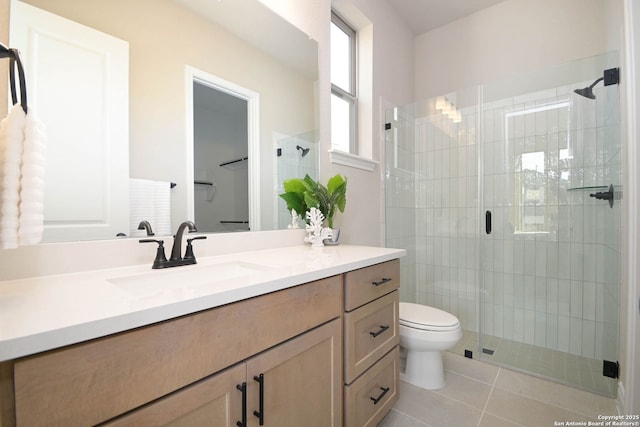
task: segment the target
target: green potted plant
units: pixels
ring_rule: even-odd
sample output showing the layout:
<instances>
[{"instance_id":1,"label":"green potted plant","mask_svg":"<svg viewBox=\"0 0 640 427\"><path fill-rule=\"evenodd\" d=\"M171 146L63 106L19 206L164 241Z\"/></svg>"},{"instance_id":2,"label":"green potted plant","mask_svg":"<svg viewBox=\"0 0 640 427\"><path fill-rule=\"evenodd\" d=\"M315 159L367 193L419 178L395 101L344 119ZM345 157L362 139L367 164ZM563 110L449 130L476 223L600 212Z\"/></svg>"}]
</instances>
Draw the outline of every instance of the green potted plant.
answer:
<instances>
[{"instance_id":1,"label":"green potted plant","mask_svg":"<svg viewBox=\"0 0 640 427\"><path fill-rule=\"evenodd\" d=\"M306 175L303 179L296 178L290 179L284 181L284 187L285 193L279 195L286 202L289 212L293 209L298 213L302 215L311 208L315 207L321 211L327 222L328 227L334 230L334 234L339 234L339 230L334 228L334 219L337 212L344 212L346 204L346 195L347 179L341 175L338 174L330 178L326 186ZM337 242L337 235L335 239Z\"/></svg>"}]
</instances>

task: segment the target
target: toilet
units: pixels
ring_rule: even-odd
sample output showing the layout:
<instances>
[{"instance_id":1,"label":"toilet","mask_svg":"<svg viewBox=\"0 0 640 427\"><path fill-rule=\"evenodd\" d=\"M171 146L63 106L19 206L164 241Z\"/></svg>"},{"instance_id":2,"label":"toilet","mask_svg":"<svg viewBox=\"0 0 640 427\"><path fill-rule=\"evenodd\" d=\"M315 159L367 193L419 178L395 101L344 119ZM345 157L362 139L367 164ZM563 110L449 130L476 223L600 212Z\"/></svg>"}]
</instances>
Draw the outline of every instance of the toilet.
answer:
<instances>
[{"instance_id":1,"label":"toilet","mask_svg":"<svg viewBox=\"0 0 640 427\"><path fill-rule=\"evenodd\" d=\"M452 314L436 308L419 304L400 302L399 307L399 322L400 344L406 351L406 369L402 379L407 382L426 389L436 389L443 388L445 384L442 356L442 351L452 348L462 337L462 330L459 320Z\"/></svg>"}]
</instances>

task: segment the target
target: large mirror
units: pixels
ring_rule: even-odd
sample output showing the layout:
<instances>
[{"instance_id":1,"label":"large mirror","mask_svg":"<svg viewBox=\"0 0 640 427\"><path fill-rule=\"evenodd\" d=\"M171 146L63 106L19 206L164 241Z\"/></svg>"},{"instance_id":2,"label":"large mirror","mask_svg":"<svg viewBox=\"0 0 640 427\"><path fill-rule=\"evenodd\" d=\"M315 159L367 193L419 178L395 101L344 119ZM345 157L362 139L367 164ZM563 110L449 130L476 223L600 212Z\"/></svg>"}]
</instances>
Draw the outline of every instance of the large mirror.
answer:
<instances>
[{"instance_id":1,"label":"large mirror","mask_svg":"<svg viewBox=\"0 0 640 427\"><path fill-rule=\"evenodd\" d=\"M93 142L103 137L84 133L82 148L72 148L73 155L51 156L53 164L47 164L46 228L44 241L116 239L116 232L136 237L138 219L148 219L160 234L170 233L184 219L195 219L202 231L266 230L285 227L290 219L277 195L285 178L318 174L317 107L317 43L256 0L211 1L187 0L22 0L11 0L11 46L21 48L25 65L47 62L17 44L39 43L41 47L56 43L39 34L30 17L20 16L20 3L39 8L85 28L124 43L124 72L113 70L117 55L107 54L90 63L110 85L124 74L124 83L115 86L123 105L117 105L98 90L88 90L70 70L79 69L70 54L48 59L50 67L39 71L56 91L56 96L45 97L38 93L46 83L28 84L31 102L50 131L50 149L56 143L54 132L66 141L70 131L80 132L80 124L95 121L105 129L102 144ZM88 47L92 54L101 51L90 44L92 37L81 32L73 49ZM100 179L110 179L117 169L124 169L126 184L113 184ZM242 212L208 213L215 203L226 208L236 204ZM222 125L237 120L240 136L220 130ZM66 111L64 119L47 120L46 109ZM218 152L210 147L197 148L214 140L231 145ZM113 119L124 116L124 129L110 127ZM103 222L120 216L120 225L109 228ZM109 108L108 113L90 115L93 103L97 112ZM112 189L125 198L102 195ZM14 34L21 25L25 41ZM114 147L124 142L125 149L119 153Z\"/></svg>"}]
</instances>

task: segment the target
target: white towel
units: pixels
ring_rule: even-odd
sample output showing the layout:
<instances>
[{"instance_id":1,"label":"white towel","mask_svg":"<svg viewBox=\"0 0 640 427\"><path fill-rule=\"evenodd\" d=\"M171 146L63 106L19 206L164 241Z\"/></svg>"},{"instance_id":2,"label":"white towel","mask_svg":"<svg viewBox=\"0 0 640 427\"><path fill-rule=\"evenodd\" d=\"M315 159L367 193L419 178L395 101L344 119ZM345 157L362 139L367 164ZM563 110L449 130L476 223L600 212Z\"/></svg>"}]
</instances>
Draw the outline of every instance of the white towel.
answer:
<instances>
[{"instance_id":1,"label":"white towel","mask_svg":"<svg viewBox=\"0 0 640 427\"><path fill-rule=\"evenodd\" d=\"M145 220L149 221L156 236L165 236L171 234L170 223L171 218L170 197L170 183L165 181L157 181L131 178L130 181L130 235L134 237L144 237L146 232L137 230L139 222Z\"/></svg>"},{"instance_id":2,"label":"white towel","mask_svg":"<svg viewBox=\"0 0 640 427\"><path fill-rule=\"evenodd\" d=\"M4 249L17 248L18 242L20 187L21 168L24 142L25 114L20 105L16 104L11 109L8 115L0 124L0 247Z\"/></svg>"},{"instance_id":3,"label":"white towel","mask_svg":"<svg viewBox=\"0 0 640 427\"><path fill-rule=\"evenodd\" d=\"M20 213L18 235L19 245L28 245L40 243L44 229L44 187L46 152L46 135L44 126L39 120L33 107L29 107L26 117L24 136L24 146L22 158L20 188Z\"/></svg>"},{"instance_id":4,"label":"white towel","mask_svg":"<svg viewBox=\"0 0 640 427\"><path fill-rule=\"evenodd\" d=\"M161 236L172 235L171 224L171 183L164 181L156 181L154 191L155 219L154 228L157 236Z\"/></svg>"}]
</instances>

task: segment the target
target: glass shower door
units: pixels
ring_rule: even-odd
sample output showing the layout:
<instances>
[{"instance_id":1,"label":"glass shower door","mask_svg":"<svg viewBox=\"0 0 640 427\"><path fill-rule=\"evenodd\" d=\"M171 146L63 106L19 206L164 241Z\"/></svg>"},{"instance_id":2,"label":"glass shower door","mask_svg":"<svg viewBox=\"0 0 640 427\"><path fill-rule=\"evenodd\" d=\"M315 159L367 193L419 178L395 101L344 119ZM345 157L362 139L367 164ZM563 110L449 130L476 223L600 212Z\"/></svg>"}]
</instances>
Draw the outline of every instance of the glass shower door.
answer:
<instances>
[{"instance_id":1,"label":"glass shower door","mask_svg":"<svg viewBox=\"0 0 640 427\"><path fill-rule=\"evenodd\" d=\"M401 259L401 273L403 281L400 291L401 300L432 306L454 314L462 325L464 337L451 351L463 355L466 349L477 349L478 318L478 196L477 89L458 91L386 111L385 152L385 202L386 246L407 248L407 255Z\"/></svg>"},{"instance_id":2,"label":"glass shower door","mask_svg":"<svg viewBox=\"0 0 640 427\"><path fill-rule=\"evenodd\" d=\"M617 67L616 55L608 54L482 88L482 128L480 148L480 201L483 225L481 229L480 324L479 347L481 358L608 396L615 395L615 380L602 374L604 369L613 375L618 348L618 308L620 244L620 203L617 199L610 208L606 194L597 199L590 194L607 193L611 184L615 194L620 195L621 172L619 121L619 85L596 85L593 100L573 91L589 85L606 70Z\"/></svg>"}]
</instances>

